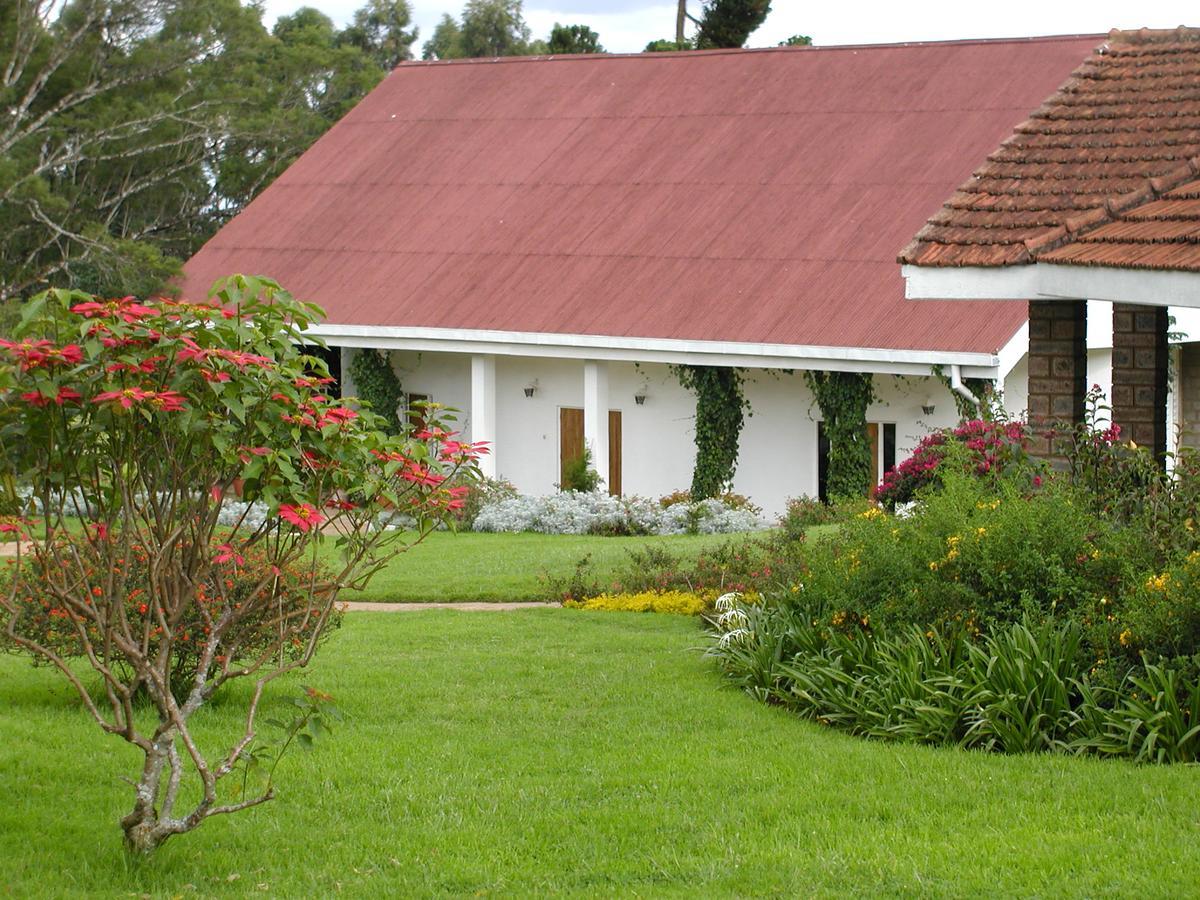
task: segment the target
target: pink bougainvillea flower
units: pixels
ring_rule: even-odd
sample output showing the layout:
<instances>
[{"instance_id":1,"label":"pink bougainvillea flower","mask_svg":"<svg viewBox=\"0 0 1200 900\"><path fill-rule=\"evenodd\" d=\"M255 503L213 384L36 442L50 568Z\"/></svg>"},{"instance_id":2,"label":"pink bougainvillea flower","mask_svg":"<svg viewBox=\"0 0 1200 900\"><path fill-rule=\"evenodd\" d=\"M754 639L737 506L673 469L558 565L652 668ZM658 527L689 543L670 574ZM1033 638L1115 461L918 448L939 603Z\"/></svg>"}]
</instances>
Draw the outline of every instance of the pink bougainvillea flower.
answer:
<instances>
[{"instance_id":1,"label":"pink bougainvillea flower","mask_svg":"<svg viewBox=\"0 0 1200 900\"><path fill-rule=\"evenodd\" d=\"M70 311L86 318L119 318L127 323L133 323L147 316L156 315L159 311L149 306L138 303L134 297L128 296L123 298L104 301L89 301L72 306Z\"/></svg>"},{"instance_id":2,"label":"pink bougainvillea flower","mask_svg":"<svg viewBox=\"0 0 1200 900\"><path fill-rule=\"evenodd\" d=\"M87 528L95 540L102 541L107 540L109 533L109 529L106 523L102 522L88 524Z\"/></svg>"},{"instance_id":3,"label":"pink bougainvillea flower","mask_svg":"<svg viewBox=\"0 0 1200 900\"><path fill-rule=\"evenodd\" d=\"M316 507L310 504L281 504L279 508L279 514L281 518L297 527L301 532L307 532L324 521L325 517Z\"/></svg>"},{"instance_id":4,"label":"pink bougainvillea flower","mask_svg":"<svg viewBox=\"0 0 1200 900\"><path fill-rule=\"evenodd\" d=\"M237 566L244 565L245 561L244 556L239 553L228 542L217 546L218 553L212 561L216 564L223 564L233 560Z\"/></svg>"}]
</instances>

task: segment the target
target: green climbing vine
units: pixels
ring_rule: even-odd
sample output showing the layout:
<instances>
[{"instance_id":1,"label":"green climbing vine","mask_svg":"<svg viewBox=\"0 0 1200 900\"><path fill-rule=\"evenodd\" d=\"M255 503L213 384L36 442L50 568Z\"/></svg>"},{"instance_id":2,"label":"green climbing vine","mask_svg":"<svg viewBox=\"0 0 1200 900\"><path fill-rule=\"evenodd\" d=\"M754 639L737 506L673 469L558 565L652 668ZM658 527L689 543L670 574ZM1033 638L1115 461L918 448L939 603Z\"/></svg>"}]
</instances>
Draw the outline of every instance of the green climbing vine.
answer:
<instances>
[{"instance_id":1,"label":"green climbing vine","mask_svg":"<svg viewBox=\"0 0 1200 900\"><path fill-rule=\"evenodd\" d=\"M969 392L975 396L979 402L974 403L953 389L950 377L946 375L942 366L934 365L931 372L951 393L960 421L979 418L990 421L994 415L994 396L995 384L992 380L983 378L964 378L963 384Z\"/></svg>"},{"instance_id":2,"label":"green climbing vine","mask_svg":"<svg viewBox=\"0 0 1200 900\"><path fill-rule=\"evenodd\" d=\"M358 349L353 355L350 366L350 374L358 396L369 404L372 410L387 420L390 434L400 434L403 430L400 408L404 398L401 385L391 365L387 352L370 349Z\"/></svg>"},{"instance_id":3,"label":"green climbing vine","mask_svg":"<svg viewBox=\"0 0 1200 900\"><path fill-rule=\"evenodd\" d=\"M743 370L738 368L688 365L673 366L681 385L696 394L695 438L696 458L691 489L692 499L700 500L718 496L730 487L737 464L740 434L743 425L746 402L743 390Z\"/></svg>"},{"instance_id":4,"label":"green climbing vine","mask_svg":"<svg viewBox=\"0 0 1200 900\"><path fill-rule=\"evenodd\" d=\"M872 470L871 447L867 430L867 409L875 396L872 375L868 373L810 371L804 373L806 382L814 394L824 422L825 433L829 442L829 457L827 475L827 493L829 497L862 496L869 490Z\"/></svg>"}]
</instances>

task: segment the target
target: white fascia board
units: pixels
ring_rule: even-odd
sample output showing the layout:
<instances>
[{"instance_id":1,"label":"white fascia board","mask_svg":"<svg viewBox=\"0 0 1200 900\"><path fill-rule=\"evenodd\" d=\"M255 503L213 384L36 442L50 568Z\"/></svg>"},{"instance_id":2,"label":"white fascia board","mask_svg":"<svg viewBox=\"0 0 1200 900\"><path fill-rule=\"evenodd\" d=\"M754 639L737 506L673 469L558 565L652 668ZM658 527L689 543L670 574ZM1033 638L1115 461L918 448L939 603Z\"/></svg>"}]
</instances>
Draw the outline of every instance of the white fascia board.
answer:
<instances>
[{"instance_id":1,"label":"white fascia board","mask_svg":"<svg viewBox=\"0 0 1200 900\"><path fill-rule=\"evenodd\" d=\"M1200 308L1200 273L1191 272L1118 268L1098 266L1084 266L1038 263L1038 296L1053 298L1084 298L1122 303L1161 306L1172 305L1186 307Z\"/></svg>"},{"instance_id":2,"label":"white fascia board","mask_svg":"<svg viewBox=\"0 0 1200 900\"><path fill-rule=\"evenodd\" d=\"M911 300L935 299L940 300L1025 300L1038 296L1035 264L1005 267L928 267L902 265L902 274L905 280L905 297Z\"/></svg>"},{"instance_id":3,"label":"white fascia board","mask_svg":"<svg viewBox=\"0 0 1200 900\"><path fill-rule=\"evenodd\" d=\"M1006 267L926 267L902 265L907 299L974 300L1086 299L1133 304L1200 308L1200 273L1091 266L1067 265L1040 262Z\"/></svg>"},{"instance_id":4,"label":"white fascia board","mask_svg":"<svg viewBox=\"0 0 1200 900\"><path fill-rule=\"evenodd\" d=\"M1025 356L1028 352L1029 346L1029 325L1027 320L1016 333L998 352L998 366L999 380L1003 381L1008 377L1016 366Z\"/></svg>"},{"instance_id":5,"label":"white fascia board","mask_svg":"<svg viewBox=\"0 0 1200 900\"><path fill-rule=\"evenodd\" d=\"M580 335L414 327L323 324L312 326L309 331L333 346L532 357L785 369L810 369L865 372L904 375L929 375L933 365L961 365L964 377L996 378L998 362L996 354L986 353L726 342L596 335Z\"/></svg>"}]
</instances>

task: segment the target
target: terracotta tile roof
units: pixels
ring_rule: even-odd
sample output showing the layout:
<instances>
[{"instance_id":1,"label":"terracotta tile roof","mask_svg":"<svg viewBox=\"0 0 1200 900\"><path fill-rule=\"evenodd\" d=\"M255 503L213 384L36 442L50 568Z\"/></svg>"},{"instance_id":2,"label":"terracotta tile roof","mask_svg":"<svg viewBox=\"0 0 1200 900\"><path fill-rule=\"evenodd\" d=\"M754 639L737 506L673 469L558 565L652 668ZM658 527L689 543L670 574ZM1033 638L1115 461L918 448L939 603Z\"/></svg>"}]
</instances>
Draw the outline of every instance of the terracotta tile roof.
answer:
<instances>
[{"instance_id":1,"label":"terracotta tile roof","mask_svg":"<svg viewBox=\"0 0 1200 900\"><path fill-rule=\"evenodd\" d=\"M389 326L988 353L1006 344L1026 319L1023 304L907 302L894 250L973 167L1103 39L1090 36L879 46L485 60L401 65L185 265L185 293L202 296L216 278L236 271L266 274L327 309L331 324Z\"/></svg>"},{"instance_id":2,"label":"terracotta tile roof","mask_svg":"<svg viewBox=\"0 0 1200 900\"><path fill-rule=\"evenodd\" d=\"M1200 29L1182 28L1165 31L1115 31L1028 120L1023 123L952 196L900 254L899 262L925 266L1001 266L1042 261L1144 268L1200 269L1200 196L1196 191L1200 174Z\"/></svg>"}]
</instances>

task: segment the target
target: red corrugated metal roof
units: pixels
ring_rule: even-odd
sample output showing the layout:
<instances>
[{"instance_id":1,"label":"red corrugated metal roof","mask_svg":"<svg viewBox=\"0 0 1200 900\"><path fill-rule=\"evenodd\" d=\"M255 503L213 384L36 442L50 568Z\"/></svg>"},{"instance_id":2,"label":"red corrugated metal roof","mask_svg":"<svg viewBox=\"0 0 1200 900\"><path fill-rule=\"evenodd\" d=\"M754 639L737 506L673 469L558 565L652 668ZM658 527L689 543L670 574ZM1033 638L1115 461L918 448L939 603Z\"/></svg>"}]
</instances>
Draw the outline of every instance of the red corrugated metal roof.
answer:
<instances>
[{"instance_id":1,"label":"red corrugated metal roof","mask_svg":"<svg viewBox=\"0 0 1200 900\"><path fill-rule=\"evenodd\" d=\"M217 277L236 271L266 274L326 308L333 323L778 343L782 344L989 352L1005 344L1025 320L1024 306L1010 303L907 303L893 252L987 152L1063 80L1100 40L1095 36L835 48L519 59L403 64L187 263L185 293L199 297Z\"/></svg>"},{"instance_id":2,"label":"red corrugated metal roof","mask_svg":"<svg viewBox=\"0 0 1200 900\"><path fill-rule=\"evenodd\" d=\"M1195 180L1200 171L1200 29L1181 28L1164 31L1114 31L1089 60L991 155L985 165L953 195L900 255L900 262L924 266L1000 266L1040 261L1131 268L1200 270L1200 194Z\"/></svg>"}]
</instances>

